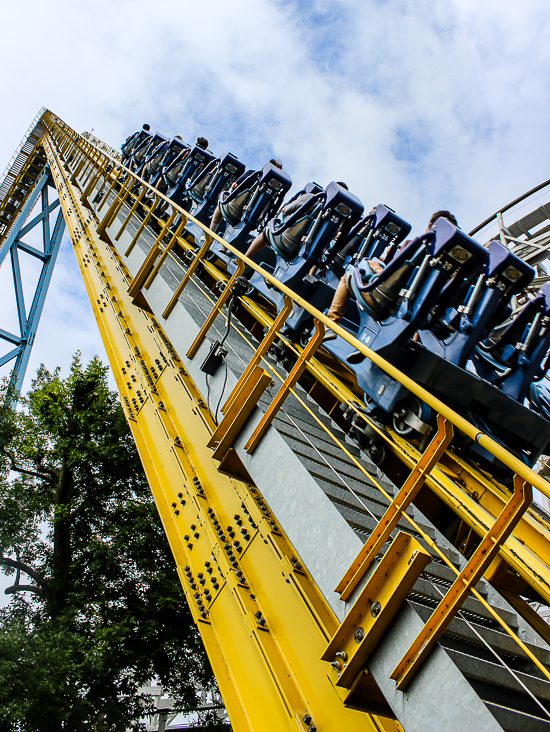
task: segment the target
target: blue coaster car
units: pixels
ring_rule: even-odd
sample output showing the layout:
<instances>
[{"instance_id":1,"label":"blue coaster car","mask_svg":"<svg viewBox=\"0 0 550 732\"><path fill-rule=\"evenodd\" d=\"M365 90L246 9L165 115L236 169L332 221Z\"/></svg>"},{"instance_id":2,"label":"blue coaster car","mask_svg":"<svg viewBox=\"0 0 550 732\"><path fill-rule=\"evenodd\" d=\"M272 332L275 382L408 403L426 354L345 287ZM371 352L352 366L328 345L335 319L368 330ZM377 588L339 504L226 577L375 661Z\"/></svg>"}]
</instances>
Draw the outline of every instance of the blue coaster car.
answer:
<instances>
[{"instance_id":1,"label":"blue coaster car","mask_svg":"<svg viewBox=\"0 0 550 732\"><path fill-rule=\"evenodd\" d=\"M189 182L188 187L190 201L192 206L190 210L195 218L205 225L209 224L218 201L219 196L230 189L231 185L245 172L246 165L230 152L224 156L211 162Z\"/></svg>"},{"instance_id":2,"label":"blue coaster car","mask_svg":"<svg viewBox=\"0 0 550 732\"><path fill-rule=\"evenodd\" d=\"M142 170L146 159L161 143L165 142L169 139L160 133L156 132L134 148L131 157L131 167L137 175L141 175Z\"/></svg>"},{"instance_id":3,"label":"blue coaster car","mask_svg":"<svg viewBox=\"0 0 550 732\"><path fill-rule=\"evenodd\" d=\"M271 220L264 233L276 256L274 264L265 268L272 270L275 277L319 310L323 310L330 305L335 290L321 277L311 274L312 269L323 265L322 256L342 226L353 226L361 217L364 207L358 198L335 182L331 182L326 189L312 195L297 211L285 216L284 212ZM281 332L293 340L301 340L309 335L312 323L311 314L296 306ZM283 304L283 295L267 283L262 276L256 273L249 282L253 287L280 310Z\"/></svg>"},{"instance_id":4,"label":"blue coaster car","mask_svg":"<svg viewBox=\"0 0 550 732\"><path fill-rule=\"evenodd\" d=\"M550 364L548 352L550 347L550 282L542 286L534 298L528 301L503 327L493 330L487 339L481 342L476 348L473 360L476 371L481 377L495 385L504 393L520 402L529 396L531 386L544 378Z\"/></svg>"},{"instance_id":5,"label":"blue coaster car","mask_svg":"<svg viewBox=\"0 0 550 732\"><path fill-rule=\"evenodd\" d=\"M411 231L411 225L396 214L394 210L380 203L368 214L360 219L350 231L348 236L337 245L328 250L324 258L329 270L339 279L344 273L350 264L355 264L364 259L382 259L389 261L399 246Z\"/></svg>"},{"instance_id":6,"label":"blue coaster car","mask_svg":"<svg viewBox=\"0 0 550 732\"><path fill-rule=\"evenodd\" d=\"M298 198L304 194L308 194L315 195L324 191L322 186L315 182L308 182L304 188L298 191L285 203L284 207L288 206L294 202Z\"/></svg>"},{"instance_id":7,"label":"blue coaster car","mask_svg":"<svg viewBox=\"0 0 550 732\"><path fill-rule=\"evenodd\" d=\"M145 141L152 136L152 132L142 129L141 129L130 136L121 147L122 158L122 162L126 167L130 161L132 154L136 147L141 145Z\"/></svg>"},{"instance_id":8,"label":"blue coaster car","mask_svg":"<svg viewBox=\"0 0 550 732\"><path fill-rule=\"evenodd\" d=\"M154 187L162 174L162 169L170 165L180 153L189 149L188 145L178 138L174 138L170 141L166 141L157 146L153 152L146 158L142 172L141 177L150 183Z\"/></svg>"},{"instance_id":9,"label":"blue coaster car","mask_svg":"<svg viewBox=\"0 0 550 732\"><path fill-rule=\"evenodd\" d=\"M164 168L162 172L163 179L168 189L166 196L176 204L186 209L189 205L189 197L187 189L187 182L204 169L210 163L214 157L213 153L197 145L189 149L183 150L175 159L172 163Z\"/></svg>"},{"instance_id":10,"label":"blue coaster car","mask_svg":"<svg viewBox=\"0 0 550 732\"><path fill-rule=\"evenodd\" d=\"M456 361L464 361L475 344L459 333L459 348L451 334L444 338L442 329L450 321L449 314L453 303L470 301L472 327L478 327L477 316L483 320L485 329L491 326L492 319L502 313L515 289L512 282L521 277L524 283L533 275L518 259L509 259L493 246L491 252L460 231L444 218L435 221L433 229L407 244L392 260L378 276L367 276L367 266L355 268L351 274L351 283L360 311L361 319L358 337L373 350L433 394L476 423L479 427L512 450L529 465L547 448L550 436L547 422L493 385L444 358L445 346ZM430 408L359 352L351 353L351 347L340 338L324 347L349 365L365 395L366 411L386 422L391 421L396 432L407 439L430 432ZM489 461L497 461L478 445L468 441L468 449ZM477 290L476 299L472 298L480 275L490 272L496 277L494 283L487 277ZM434 352L435 342L426 335L428 328L437 334L442 353ZM430 343L426 348L420 341L421 337ZM481 326L477 334L484 334Z\"/></svg>"},{"instance_id":11,"label":"blue coaster car","mask_svg":"<svg viewBox=\"0 0 550 732\"><path fill-rule=\"evenodd\" d=\"M484 266L482 272L476 275L474 281L454 277L443 289L437 304L425 324L425 328L419 331L420 341L426 348L460 367L465 368L476 346L489 332L506 318L509 300L512 296L520 293L531 282L535 275L533 268L517 257L499 242L493 241L488 244L489 257Z\"/></svg>"},{"instance_id":12,"label":"blue coaster car","mask_svg":"<svg viewBox=\"0 0 550 732\"><path fill-rule=\"evenodd\" d=\"M169 140L164 140L158 144L148 152L143 161L139 174L144 180L149 181L150 175L150 170L156 170L165 153L166 149L169 144Z\"/></svg>"},{"instance_id":13,"label":"blue coaster car","mask_svg":"<svg viewBox=\"0 0 550 732\"><path fill-rule=\"evenodd\" d=\"M326 266L325 278L328 283L335 291L343 274L350 266L359 264L363 260L382 259L388 262L411 231L411 225L396 214L394 210L383 204L378 204L370 213L363 217L350 231L348 236L337 241L323 256L323 262ZM341 325L356 335L359 327L359 313L355 299L352 294Z\"/></svg>"},{"instance_id":14,"label":"blue coaster car","mask_svg":"<svg viewBox=\"0 0 550 732\"><path fill-rule=\"evenodd\" d=\"M278 209L292 184L290 177L287 173L268 162L261 171L250 171L234 190L224 191L218 201L222 215L226 223L226 228L223 239L230 243L242 253L246 252L255 232L260 231L267 221ZM210 251L227 264L231 259L231 255L215 241Z\"/></svg>"}]
</instances>

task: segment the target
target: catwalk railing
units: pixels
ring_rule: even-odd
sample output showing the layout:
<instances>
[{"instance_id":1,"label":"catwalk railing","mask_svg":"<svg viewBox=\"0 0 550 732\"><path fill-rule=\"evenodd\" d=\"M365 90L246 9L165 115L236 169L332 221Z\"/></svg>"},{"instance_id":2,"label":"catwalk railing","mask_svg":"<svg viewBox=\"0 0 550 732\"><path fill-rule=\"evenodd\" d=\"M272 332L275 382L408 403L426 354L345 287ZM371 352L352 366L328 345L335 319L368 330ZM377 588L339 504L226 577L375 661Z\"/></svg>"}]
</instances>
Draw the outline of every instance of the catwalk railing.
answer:
<instances>
[{"instance_id":1,"label":"catwalk railing","mask_svg":"<svg viewBox=\"0 0 550 732\"><path fill-rule=\"evenodd\" d=\"M343 402L362 419L366 417L358 406L356 396L315 358L327 326L433 409L437 416L437 430L423 453L373 422L370 427L386 441L395 456L411 471L394 498L386 494L390 506L337 587L343 599L349 598L402 517L411 523L431 548L457 575L445 597L392 674L400 688L405 688L468 594L473 594L548 680L550 673L499 615L488 605L474 587L483 574L493 581L506 565L550 605L550 525L530 507L532 486L550 498L550 485L500 444L329 319L190 215L175 205L167 221L155 218L154 209L159 201L171 202L119 163L118 159L72 130L49 111L43 117L54 151L61 162L70 161L71 182L81 181L83 202L102 183L102 196L94 215L97 219L97 235L101 237L123 211L124 219L115 238L120 238L139 206L145 209L144 217L125 252L128 256L143 231L154 221L157 227L156 239L142 266L130 283L129 294L137 302L157 277L165 260L179 247L187 254L187 268L182 265L181 281L161 317L166 318L200 266L224 286L186 355L192 358L231 295L233 284L247 265L258 272L284 295L286 307L273 319L251 299L241 295L241 304L268 331L222 408L223 419L213 426L209 446L214 449L213 457L223 464L235 439L270 380L277 377L282 383L244 448L253 454L289 393L300 399L294 387L306 371L334 396L334 404ZM405 512L424 484L435 493L480 537L461 572L454 567L437 546ZM313 315L316 326L311 341L303 348L289 344L297 359L286 377L281 377L265 358L291 311L294 303ZM498 459L513 474L513 491L484 475L448 449L455 429L459 430ZM506 600L549 642L550 634L547 627L517 591L506 590ZM230 277L205 258L215 238L235 255L239 266ZM188 221L204 231L204 243L196 249L182 234ZM451 467L459 465L467 477L458 480ZM178 212L183 217L175 230L171 227ZM152 204L145 204L145 191L152 193Z\"/></svg>"}]
</instances>

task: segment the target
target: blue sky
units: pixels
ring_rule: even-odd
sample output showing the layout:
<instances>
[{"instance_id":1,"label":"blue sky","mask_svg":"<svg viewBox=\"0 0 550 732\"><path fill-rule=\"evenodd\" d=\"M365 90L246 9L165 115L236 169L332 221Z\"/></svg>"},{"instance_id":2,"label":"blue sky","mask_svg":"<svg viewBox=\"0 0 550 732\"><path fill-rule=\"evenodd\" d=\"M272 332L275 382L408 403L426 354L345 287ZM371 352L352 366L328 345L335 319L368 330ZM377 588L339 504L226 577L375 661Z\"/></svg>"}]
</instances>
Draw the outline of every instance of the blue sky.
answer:
<instances>
[{"instance_id":1,"label":"blue sky","mask_svg":"<svg viewBox=\"0 0 550 732\"><path fill-rule=\"evenodd\" d=\"M2 78L3 113L0 140L0 169L6 164L32 119L43 104L79 131L89 130L116 147L144 121L168 135L180 134L188 141L203 133L217 154L232 150L251 168L276 155L299 188L312 179L324 184L334 179L345 181L368 209L381 201L389 205L421 231L433 210L450 208L466 231L517 195L550 177L549 121L550 97L550 13L544 0L327 0L157 0L154 4L140 0L80 0L4 4L2 49L7 71ZM68 242L64 242L30 363L30 374L40 363L67 368L73 351L81 349L85 358L104 353Z\"/></svg>"}]
</instances>

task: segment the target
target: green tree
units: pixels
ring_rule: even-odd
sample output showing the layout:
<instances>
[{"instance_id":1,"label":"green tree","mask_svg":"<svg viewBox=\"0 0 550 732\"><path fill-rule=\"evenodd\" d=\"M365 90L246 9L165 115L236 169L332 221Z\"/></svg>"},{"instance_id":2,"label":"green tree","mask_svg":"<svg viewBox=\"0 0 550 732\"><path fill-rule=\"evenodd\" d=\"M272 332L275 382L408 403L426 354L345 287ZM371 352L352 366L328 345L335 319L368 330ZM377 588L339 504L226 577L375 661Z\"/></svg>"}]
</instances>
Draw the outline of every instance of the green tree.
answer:
<instances>
[{"instance_id":1,"label":"green tree","mask_svg":"<svg viewBox=\"0 0 550 732\"><path fill-rule=\"evenodd\" d=\"M0 566L15 579L7 592L14 596L0 615L0 731L34 732L96 730L117 731L135 727L145 708L137 690L148 680L155 677L183 707L193 710L197 703L197 688L212 686L212 674L182 592L168 544L116 393L108 389L105 367L96 357L84 368L77 353L67 378L42 366L17 412L5 407L0 415Z\"/></svg>"}]
</instances>

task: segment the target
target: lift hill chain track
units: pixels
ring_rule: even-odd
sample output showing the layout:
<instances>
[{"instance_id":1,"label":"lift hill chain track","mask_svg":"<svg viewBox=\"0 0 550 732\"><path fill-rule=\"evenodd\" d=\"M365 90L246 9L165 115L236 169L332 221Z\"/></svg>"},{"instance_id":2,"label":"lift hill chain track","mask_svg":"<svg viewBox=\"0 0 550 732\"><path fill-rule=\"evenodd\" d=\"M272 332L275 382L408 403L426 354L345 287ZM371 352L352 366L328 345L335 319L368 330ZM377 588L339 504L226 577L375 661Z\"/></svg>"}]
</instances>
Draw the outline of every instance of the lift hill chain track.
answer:
<instances>
[{"instance_id":1,"label":"lift hill chain track","mask_svg":"<svg viewBox=\"0 0 550 732\"><path fill-rule=\"evenodd\" d=\"M178 527L179 513L199 511L201 526L210 526L213 514L230 516L226 505L238 500L234 516L247 514L254 532L265 532L267 551L258 540L240 551L263 588L275 555L287 562L287 581L301 595L296 610L316 619L315 647L323 646L318 656L332 662L331 683L351 691L371 650L431 556L399 533L369 580L370 590L377 583L380 611L366 597L359 583L399 522L412 521L405 511L414 500L436 525L449 509L458 517L460 544L468 559L460 572L431 538L416 526L425 543L458 576L392 675L404 689L470 592L549 680L546 667L474 588L482 573L503 592L510 603L546 639L549 629L522 597L530 597L550 605L550 571L547 564L549 528L547 517L529 507L531 484L549 497L548 484L507 451L304 302L263 271L263 275L286 294L289 312L294 301L315 315L317 336L303 349L295 349L297 361L246 443L245 452L253 453L298 380L333 418L341 422L340 403L345 403L363 419L355 394L314 355L327 324L438 412L438 431L423 452L374 423L370 425L394 456L389 472L400 488L394 497L386 492L390 506L337 587L342 598L357 600L336 633L337 619L299 561L266 504L250 484L245 467L232 447L268 383L278 374L266 359L267 351L286 315L274 319L254 301L241 296L238 315L253 333L268 329L250 364L222 407L223 419L216 426L201 396L156 320L147 316L147 291L169 257L180 251L190 265L162 315L167 318L194 273L212 285L225 284L211 313L186 353L192 358L232 292L226 274L204 258L214 234L184 214L205 232L205 243L199 250L178 232L170 233L168 223L160 222L160 232L140 270L131 278L107 231L127 209L117 239L127 226L141 200L131 192L136 180L114 158L75 133L51 113L45 113L45 148L96 317L109 353L129 420L166 528L190 603L213 663L234 726L251 724L244 719L255 704L243 698L246 681L235 681L234 658L216 635L235 611L235 597L241 593L238 612L244 613L265 664L279 681L277 688L286 711L300 709L307 719L308 698L317 698L327 673L307 671L308 680L294 670L290 688L280 688L286 663L303 663L303 639L291 638L291 627L265 628L266 613L254 609L258 593L252 603L230 557L221 552L215 534L205 533L220 576L218 594L195 604L189 588L197 584L196 556L202 531L194 524L196 543ZM447 448L455 427L477 441L509 467L514 479L513 492ZM352 642L357 618L366 626L365 610L374 621L366 643ZM186 408L189 421L200 420L205 437L183 440ZM210 608L218 597L225 597L226 608L216 622ZM127 257L151 218L150 210L125 251ZM212 452L201 449L209 443L222 471L235 477L226 479L213 471ZM190 405L184 409L171 381L188 393ZM184 474L185 489L170 505L169 496ZM330 729L341 714L350 713L343 708L326 712ZM104 197L95 212L88 202L100 186ZM267 592L265 601L281 616L276 594ZM233 693L246 713L243 718L230 702ZM134 391L126 377L130 374L143 385ZM161 400L160 380L173 386ZM387 565L391 580L381 580L379 568ZM230 577L233 583L230 601L223 589ZM343 665L352 680L338 682ZM370 717L374 730L389 722ZM167 471L174 462L179 465L179 477ZM140 309L130 307L126 289ZM215 493L217 504L204 505ZM237 253L243 263L259 268ZM242 558L232 549L238 567ZM363 465L347 451L360 470ZM320 705L315 717L320 729ZM271 632L274 646L264 638ZM280 710L274 713L284 725ZM292 626L292 611L286 621Z\"/></svg>"}]
</instances>

